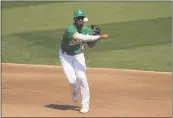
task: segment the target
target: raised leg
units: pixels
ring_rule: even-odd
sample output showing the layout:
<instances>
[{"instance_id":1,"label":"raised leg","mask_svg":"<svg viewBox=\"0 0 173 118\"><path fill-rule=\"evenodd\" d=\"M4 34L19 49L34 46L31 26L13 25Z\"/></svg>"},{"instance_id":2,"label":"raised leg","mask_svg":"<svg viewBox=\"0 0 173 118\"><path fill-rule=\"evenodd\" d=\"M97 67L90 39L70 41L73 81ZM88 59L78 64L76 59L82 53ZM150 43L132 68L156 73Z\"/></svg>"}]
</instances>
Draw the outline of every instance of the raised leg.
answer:
<instances>
[{"instance_id":1,"label":"raised leg","mask_svg":"<svg viewBox=\"0 0 173 118\"><path fill-rule=\"evenodd\" d=\"M74 102L78 101L78 95L79 81L77 81L75 71L73 67L73 64L72 64L74 60L75 59L71 56L64 54L63 55L60 51L59 54L60 61L63 69L63 71L65 75L72 90L72 97L73 101L76 101Z\"/></svg>"}]
</instances>

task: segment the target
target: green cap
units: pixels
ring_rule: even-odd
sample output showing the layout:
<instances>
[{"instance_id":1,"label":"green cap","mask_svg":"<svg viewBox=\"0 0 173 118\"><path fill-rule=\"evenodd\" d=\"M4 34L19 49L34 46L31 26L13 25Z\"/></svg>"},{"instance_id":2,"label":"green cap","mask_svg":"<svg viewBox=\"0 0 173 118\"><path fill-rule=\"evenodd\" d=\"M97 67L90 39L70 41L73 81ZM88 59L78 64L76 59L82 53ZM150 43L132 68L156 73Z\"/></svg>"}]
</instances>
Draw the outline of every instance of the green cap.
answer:
<instances>
[{"instance_id":1,"label":"green cap","mask_svg":"<svg viewBox=\"0 0 173 118\"><path fill-rule=\"evenodd\" d=\"M83 10L77 10L75 11L74 12L74 17L84 16L85 18L85 15Z\"/></svg>"}]
</instances>

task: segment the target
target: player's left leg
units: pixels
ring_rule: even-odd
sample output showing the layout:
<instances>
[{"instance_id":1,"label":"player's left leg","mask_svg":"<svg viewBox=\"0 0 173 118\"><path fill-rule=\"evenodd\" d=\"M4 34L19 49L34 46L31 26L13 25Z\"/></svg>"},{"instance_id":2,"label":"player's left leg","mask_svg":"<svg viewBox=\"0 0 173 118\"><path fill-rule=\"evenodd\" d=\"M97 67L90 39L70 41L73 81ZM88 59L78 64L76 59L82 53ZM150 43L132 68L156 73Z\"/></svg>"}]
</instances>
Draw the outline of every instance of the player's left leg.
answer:
<instances>
[{"instance_id":1,"label":"player's left leg","mask_svg":"<svg viewBox=\"0 0 173 118\"><path fill-rule=\"evenodd\" d=\"M80 86L81 92L82 102L81 100L82 107L81 112L85 113L89 111L90 99L90 92L88 83L86 73L86 69L85 58L83 53L79 54L75 56L75 61L73 62L74 66L74 69L76 73L77 78L80 80Z\"/></svg>"}]
</instances>

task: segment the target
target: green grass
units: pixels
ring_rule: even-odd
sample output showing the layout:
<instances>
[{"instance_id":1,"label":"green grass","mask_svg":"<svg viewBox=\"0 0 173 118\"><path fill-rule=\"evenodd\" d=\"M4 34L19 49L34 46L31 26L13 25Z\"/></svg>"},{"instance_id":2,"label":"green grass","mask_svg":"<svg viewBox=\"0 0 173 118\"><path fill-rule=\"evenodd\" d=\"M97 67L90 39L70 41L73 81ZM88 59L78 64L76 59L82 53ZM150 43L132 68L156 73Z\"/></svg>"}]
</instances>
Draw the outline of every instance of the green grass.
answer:
<instances>
[{"instance_id":1,"label":"green grass","mask_svg":"<svg viewBox=\"0 0 173 118\"><path fill-rule=\"evenodd\" d=\"M89 55L86 56L87 62L90 66L91 67L101 67L125 69L130 69L145 70L164 71L171 71L172 69L172 60L173 59L169 58L172 52L171 51L171 44L165 44L161 46L160 45L152 46L147 46L136 48L131 48L127 50L116 50L108 51L93 53ZM109 61L108 59L109 57Z\"/></svg>"},{"instance_id":2,"label":"green grass","mask_svg":"<svg viewBox=\"0 0 173 118\"><path fill-rule=\"evenodd\" d=\"M64 29L67 25L72 22L72 16L76 6L81 6L86 12L89 19L88 25L95 23L103 30L101 31L109 34L109 38L101 41L95 48L86 50L85 53L87 66L92 67L100 67L128 69L154 70L157 71L172 71L172 49L172 14L171 10L172 10L171 2L84 2L61 2L2 2L2 62L38 64L52 64L50 65L60 64L58 57L58 49L61 41L61 37ZM104 10L103 7L107 7Z\"/></svg>"},{"instance_id":3,"label":"green grass","mask_svg":"<svg viewBox=\"0 0 173 118\"><path fill-rule=\"evenodd\" d=\"M43 30L47 30L58 29L66 27L67 25L73 21L73 12L77 7L82 8L85 10L86 14L89 19L89 24L99 24L116 23L126 21L124 22L132 21L157 18L172 16L172 7L171 2L64 2L46 2L39 2L28 2L24 3L22 2L2 2L3 6L2 11L2 26L3 30L2 31L3 35L8 35L14 33L30 32ZM10 4L14 4L15 7L9 8ZM18 3L18 7L16 7L16 5ZM28 7L27 5L26 3L28 3ZM9 7L4 7L7 6ZM162 8L164 9L159 9Z\"/></svg>"}]
</instances>

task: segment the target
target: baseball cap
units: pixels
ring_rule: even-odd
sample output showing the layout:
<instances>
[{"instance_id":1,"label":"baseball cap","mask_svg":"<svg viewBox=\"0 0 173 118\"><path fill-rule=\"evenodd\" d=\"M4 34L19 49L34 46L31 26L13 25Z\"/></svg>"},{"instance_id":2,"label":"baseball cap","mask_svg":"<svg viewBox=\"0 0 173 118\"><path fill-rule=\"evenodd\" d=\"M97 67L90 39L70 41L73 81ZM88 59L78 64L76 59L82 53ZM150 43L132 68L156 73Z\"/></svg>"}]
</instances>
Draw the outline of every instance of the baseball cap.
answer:
<instances>
[{"instance_id":1,"label":"baseball cap","mask_svg":"<svg viewBox=\"0 0 173 118\"><path fill-rule=\"evenodd\" d=\"M85 17L84 11L82 10L75 10L74 13L74 17L78 17L83 16Z\"/></svg>"}]
</instances>

